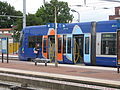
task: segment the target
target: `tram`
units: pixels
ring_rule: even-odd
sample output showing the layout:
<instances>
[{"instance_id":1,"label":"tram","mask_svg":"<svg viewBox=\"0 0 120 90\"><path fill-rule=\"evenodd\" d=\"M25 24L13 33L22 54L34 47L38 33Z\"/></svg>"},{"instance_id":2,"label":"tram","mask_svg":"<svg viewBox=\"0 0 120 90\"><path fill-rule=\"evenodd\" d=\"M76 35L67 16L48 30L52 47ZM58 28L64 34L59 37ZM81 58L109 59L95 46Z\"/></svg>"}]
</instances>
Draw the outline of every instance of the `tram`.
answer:
<instances>
[{"instance_id":1,"label":"tram","mask_svg":"<svg viewBox=\"0 0 120 90\"><path fill-rule=\"evenodd\" d=\"M35 58L36 57L34 51L33 52L36 43L39 43L40 45L40 52L38 57L41 58L47 58L51 60L51 62L54 62L55 58L55 48L57 48L57 54L56 52L57 60L59 63L74 64L96 65L107 66L116 66L116 60L117 58L116 51L117 53L116 40L117 20L112 20L110 21L104 21L96 22L96 23L93 27L93 22L75 23L68 23L64 24L58 23L57 26L57 46L55 46L55 33L54 24L43 25L39 26L31 26L24 28L21 32L20 42L19 53L19 59L22 60L27 61ZM94 33L92 32L95 31Z\"/></svg>"}]
</instances>

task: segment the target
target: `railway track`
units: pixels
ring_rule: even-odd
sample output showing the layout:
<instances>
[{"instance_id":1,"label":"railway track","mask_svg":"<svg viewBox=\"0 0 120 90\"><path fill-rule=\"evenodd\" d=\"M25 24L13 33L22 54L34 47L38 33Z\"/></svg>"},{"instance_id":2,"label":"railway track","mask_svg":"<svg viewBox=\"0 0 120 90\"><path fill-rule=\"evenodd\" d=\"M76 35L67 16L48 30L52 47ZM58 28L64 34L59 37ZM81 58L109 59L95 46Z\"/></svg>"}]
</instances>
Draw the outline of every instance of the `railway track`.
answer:
<instances>
[{"instance_id":1,"label":"railway track","mask_svg":"<svg viewBox=\"0 0 120 90\"><path fill-rule=\"evenodd\" d=\"M37 89L32 87L28 87L27 84L22 84L15 82L4 81L0 81L0 90L1 88L5 90L7 89L8 90L37 90Z\"/></svg>"},{"instance_id":2,"label":"railway track","mask_svg":"<svg viewBox=\"0 0 120 90\"><path fill-rule=\"evenodd\" d=\"M30 75L23 75L17 74L19 75L12 73L7 73L3 72L5 73L0 73L0 80L4 81L13 82L17 82L17 84L13 83L14 84L8 83L1 83L0 81L0 85L8 87L11 90L42 90L40 89L44 87L45 88L47 89L41 89L44 90L120 90L119 88L112 87L108 87L103 85L98 85L94 83L95 84L91 83L79 82L72 81L61 79L62 80L51 78L43 77L39 77L32 75L34 76Z\"/></svg>"},{"instance_id":3,"label":"railway track","mask_svg":"<svg viewBox=\"0 0 120 90\"><path fill-rule=\"evenodd\" d=\"M18 57L19 56L11 57L13 56L9 56L9 60L19 60ZM7 57L5 55L3 59L6 60L7 60ZM0 59L2 59L2 56L0 56Z\"/></svg>"}]
</instances>

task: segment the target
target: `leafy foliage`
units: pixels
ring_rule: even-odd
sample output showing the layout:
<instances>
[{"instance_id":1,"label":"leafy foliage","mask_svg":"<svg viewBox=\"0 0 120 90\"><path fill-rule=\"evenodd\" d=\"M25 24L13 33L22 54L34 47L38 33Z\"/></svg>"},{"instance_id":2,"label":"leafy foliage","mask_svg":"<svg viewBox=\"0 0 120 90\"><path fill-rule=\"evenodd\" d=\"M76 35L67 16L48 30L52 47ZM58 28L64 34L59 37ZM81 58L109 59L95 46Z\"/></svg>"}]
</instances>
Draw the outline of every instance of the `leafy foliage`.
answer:
<instances>
[{"instance_id":1,"label":"leafy foliage","mask_svg":"<svg viewBox=\"0 0 120 90\"><path fill-rule=\"evenodd\" d=\"M19 11L16 11L15 8L6 2L1 2L0 0L0 8L1 6L0 11L0 15L13 15L14 16L21 15L23 14ZM18 19L19 18L14 18L10 17L0 16L0 28L11 28L12 23L13 24L16 24L16 22Z\"/></svg>"},{"instance_id":2,"label":"leafy foliage","mask_svg":"<svg viewBox=\"0 0 120 90\"><path fill-rule=\"evenodd\" d=\"M50 23L54 23L55 19L54 21L55 15L55 6L56 8L56 13L57 19L57 23L68 23L72 21L73 17L73 15L70 15L70 11L69 13L70 9L68 6L68 3L67 2L59 1L58 3L58 0L51 0L50 3L45 3L45 6L40 7L37 11L36 14L36 16L41 18L43 23L43 24Z\"/></svg>"},{"instance_id":3,"label":"leafy foliage","mask_svg":"<svg viewBox=\"0 0 120 90\"><path fill-rule=\"evenodd\" d=\"M20 32L19 34L19 32L21 28L21 27L21 26L18 25L18 23L20 21L22 21L22 19L13 17L9 17L6 15L15 16L22 16L22 12L20 11L16 11L15 8L6 2L1 2L0 0L0 8L1 6L0 11L0 15L4 15L2 16L0 16L0 28L13 28L14 30L13 31L14 35L13 36L15 39L15 41L18 41L19 37ZM18 26L20 27L20 29L17 28L17 27Z\"/></svg>"},{"instance_id":4,"label":"leafy foliage","mask_svg":"<svg viewBox=\"0 0 120 90\"><path fill-rule=\"evenodd\" d=\"M70 11L70 8L68 7L68 3L66 2L55 0L51 0L50 3L45 3L45 6L41 6L37 11L35 14L27 14L26 17L26 24L27 26L38 25L43 25L49 23L54 23L55 13L54 15L55 11L55 6L56 8L56 13L57 19L57 23L68 23L72 21L73 17L73 15L71 15L69 11ZM13 27L14 31L14 35L13 36L15 39L15 41L18 41L20 34L21 29L22 31L22 19L17 18L13 17L5 17L0 16L0 28L11 28L11 25L16 27ZM15 8L6 2L1 2L0 0L0 15L7 15L18 16L22 16L22 12L20 11L16 11Z\"/></svg>"},{"instance_id":5,"label":"leafy foliage","mask_svg":"<svg viewBox=\"0 0 120 90\"><path fill-rule=\"evenodd\" d=\"M27 26L38 25L40 25L42 21L41 18L35 16L35 14L28 14L27 17L26 22Z\"/></svg>"}]
</instances>

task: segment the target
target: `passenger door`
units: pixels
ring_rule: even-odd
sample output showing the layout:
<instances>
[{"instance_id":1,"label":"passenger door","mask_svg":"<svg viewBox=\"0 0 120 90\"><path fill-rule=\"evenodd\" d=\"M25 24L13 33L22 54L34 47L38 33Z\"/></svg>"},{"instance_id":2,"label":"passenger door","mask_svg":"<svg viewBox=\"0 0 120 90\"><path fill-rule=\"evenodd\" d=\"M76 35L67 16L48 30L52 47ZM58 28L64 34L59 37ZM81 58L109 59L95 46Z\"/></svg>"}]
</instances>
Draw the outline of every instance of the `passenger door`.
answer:
<instances>
[{"instance_id":1,"label":"passenger door","mask_svg":"<svg viewBox=\"0 0 120 90\"><path fill-rule=\"evenodd\" d=\"M44 58L48 58L48 36L43 36L43 41L42 45L43 49L42 50L43 56Z\"/></svg>"},{"instance_id":2,"label":"passenger door","mask_svg":"<svg viewBox=\"0 0 120 90\"><path fill-rule=\"evenodd\" d=\"M48 56L52 63L53 62L55 61L55 36L51 35L48 37Z\"/></svg>"},{"instance_id":3,"label":"passenger door","mask_svg":"<svg viewBox=\"0 0 120 90\"><path fill-rule=\"evenodd\" d=\"M66 35L66 60L63 61L66 63L73 63L73 60L72 55L73 57L72 52L72 45L73 47L72 42L72 35Z\"/></svg>"},{"instance_id":4,"label":"passenger door","mask_svg":"<svg viewBox=\"0 0 120 90\"><path fill-rule=\"evenodd\" d=\"M83 63L84 61L83 55L84 57L83 52L84 54L83 50L83 46L84 42L83 43L84 37L84 35L82 34L78 35L74 35L73 38L73 45L74 43L73 48L73 55L74 63Z\"/></svg>"},{"instance_id":5,"label":"passenger door","mask_svg":"<svg viewBox=\"0 0 120 90\"><path fill-rule=\"evenodd\" d=\"M84 34L84 61L86 64L90 64L91 62L91 60L89 59L91 59L90 55L91 57L91 47L90 34Z\"/></svg>"},{"instance_id":6,"label":"passenger door","mask_svg":"<svg viewBox=\"0 0 120 90\"><path fill-rule=\"evenodd\" d=\"M63 61L63 46L62 35L58 35L58 44L57 42L58 46L58 51L57 56L57 60L62 63Z\"/></svg>"}]
</instances>

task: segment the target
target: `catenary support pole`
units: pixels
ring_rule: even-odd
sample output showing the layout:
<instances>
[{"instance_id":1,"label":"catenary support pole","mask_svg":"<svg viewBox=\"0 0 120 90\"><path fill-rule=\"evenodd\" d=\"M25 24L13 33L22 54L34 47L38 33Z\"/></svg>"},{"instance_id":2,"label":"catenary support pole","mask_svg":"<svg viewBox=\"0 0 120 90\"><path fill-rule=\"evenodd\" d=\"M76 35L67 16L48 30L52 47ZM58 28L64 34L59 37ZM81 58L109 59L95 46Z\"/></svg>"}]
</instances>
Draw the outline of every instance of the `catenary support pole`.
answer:
<instances>
[{"instance_id":1,"label":"catenary support pole","mask_svg":"<svg viewBox=\"0 0 120 90\"><path fill-rule=\"evenodd\" d=\"M8 41L8 36L7 38L7 63L9 63L9 57L8 59L9 54L8 45L9 44Z\"/></svg>"},{"instance_id":2,"label":"catenary support pole","mask_svg":"<svg viewBox=\"0 0 120 90\"><path fill-rule=\"evenodd\" d=\"M23 0L23 28L27 27L26 26L26 0Z\"/></svg>"},{"instance_id":3,"label":"catenary support pole","mask_svg":"<svg viewBox=\"0 0 120 90\"><path fill-rule=\"evenodd\" d=\"M2 52L2 63L4 63L3 56L4 58L4 54Z\"/></svg>"},{"instance_id":4,"label":"catenary support pole","mask_svg":"<svg viewBox=\"0 0 120 90\"><path fill-rule=\"evenodd\" d=\"M91 31L91 63L92 65L96 65L96 22L92 22L91 25L92 26Z\"/></svg>"},{"instance_id":5,"label":"catenary support pole","mask_svg":"<svg viewBox=\"0 0 120 90\"><path fill-rule=\"evenodd\" d=\"M58 67L57 56L58 51L57 53L58 49L57 51L58 48L56 47L58 46L57 43L58 45L57 40L57 18L56 13L57 15L56 6L55 9L55 13L54 11L55 15L55 67Z\"/></svg>"}]
</instances>

